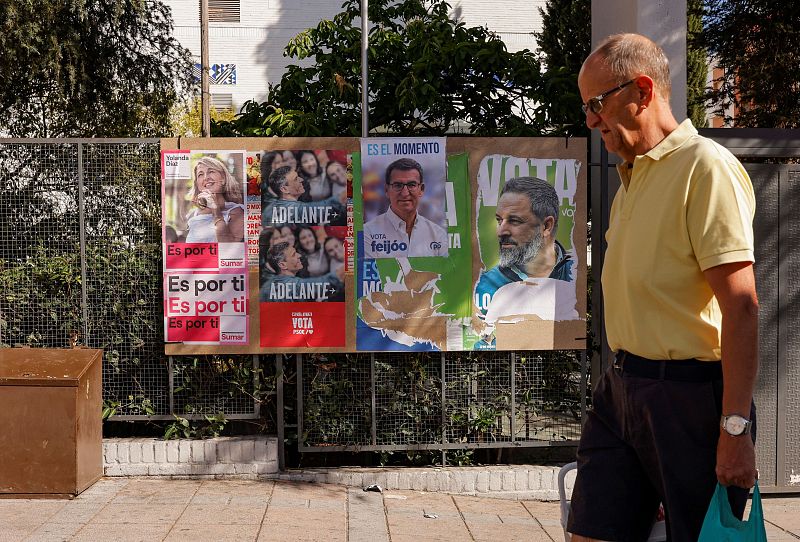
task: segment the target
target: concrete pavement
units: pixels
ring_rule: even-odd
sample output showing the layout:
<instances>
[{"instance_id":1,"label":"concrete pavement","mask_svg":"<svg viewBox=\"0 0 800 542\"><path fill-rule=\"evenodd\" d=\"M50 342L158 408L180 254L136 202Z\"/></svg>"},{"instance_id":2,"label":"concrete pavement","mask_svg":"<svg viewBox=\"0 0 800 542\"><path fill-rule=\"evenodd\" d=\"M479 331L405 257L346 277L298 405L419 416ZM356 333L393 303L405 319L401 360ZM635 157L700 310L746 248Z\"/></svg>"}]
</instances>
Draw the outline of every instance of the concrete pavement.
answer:
<instances>
[{"instance_id":1,"label":"concrete pavement","mask_svg":"<svg viewBox=\"0 0 800 542\"><path fill-rule=\"evenodd\" d=\"M113 540L118 541L188 540L195 541L295 541L402 542L496 540L557 542L564 539L559 520L558 502L514 500L403 490L376 493L339 485L268 480L181 480L150 478L104 478L73 500L0 499L0 541L74 540L79 541ZM800 537L800 498L770 498L764 499L769 541L797 541Z\"/></svg>"}]
</instances>

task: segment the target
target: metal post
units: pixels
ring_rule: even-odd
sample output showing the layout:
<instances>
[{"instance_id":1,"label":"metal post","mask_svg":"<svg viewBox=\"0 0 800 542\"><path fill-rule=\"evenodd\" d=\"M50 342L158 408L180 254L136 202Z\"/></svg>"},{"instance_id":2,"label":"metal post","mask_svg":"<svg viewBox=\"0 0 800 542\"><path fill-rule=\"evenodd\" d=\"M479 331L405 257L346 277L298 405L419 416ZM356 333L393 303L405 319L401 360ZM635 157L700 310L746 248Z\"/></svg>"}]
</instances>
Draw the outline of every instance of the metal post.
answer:
<instances>
[{"instance_id":1,"label":"metal post","mask_svg":"<svg viewBox=\"0 0 800 542\"><path fill-rule=\"evenodd\" d=\"M362 137L368 137L369 127L368 94L369 94L368 73L368 44L369 40L368 31L368 0L361 0L361 30L362 34L361 45L361 63L362 93L361 108L362 106Z\"/></svg>"},{"instance_id":2,"label":"metal post","mask_svg":"<svg viewBox=\"0 0 800 542\"><path fill-rule=\"evenodd\" d=\"M516 353L511 351L510 360L510 387L511 391L510 404L511 417L510 421L511 441L513 443L515 442L516 428L516 377Z\"/></svg>"},{"instance_id":3,"label":"metal post","mask_svg":"<svg viewBox=\"0 0 800 542\"><path fill-rule=\"evenodd\" d=\"M283 368L283 359L282 354L275 354L275 361L277 415L277 432L278 464L280 472L285 470L285 415L284 411Z\"/></svg>"},{"instance_id":4,"label":"metal post","mask_svg":"<svg viewBox=\"0 0 800 542\"><path fill-rule=\"evenodd\" d=\"M442 421L442 451L441 449L442 457L442 465L443 467L447 466L447 458L445 446L447 443L446 427L447 421L446 396L446 381L445 377L446 365L446 356L445 352L441 352L441 371L440 375L441 385Z\"/></svg>"},{"instance_id":5,"label":"metal post","mask_svg":"<svg viewBox=\"0 0 800 542\"><path fill-rule=\"evenodd\" d=\"M175 413L174 402L174 367L173 356L168 356L168 374L169 396L169 413L172 417Z\"/></svg>"},{"instance_id":6,"label":"metal post","mask_svg":"<svg viewBox=\"0 0 800 542\"><path fill-rule=\"evenodd\" d=\"M586 418L587 403L586 399L587 393L587 381L588 375L587 358L587 354L586 350L581 350L579 355L580 359L580 368L581 372L580 383L580 403L581 423L582 427L585 422Z\"/></svg>"},{"instance_id":7,"label":"metal post","mask_svg":"<svg viewBox=\"0 0 800 542\"><path fill-rule=\"evenodd\" d=\"M370 379L371 401L371 441L372 445L377 445L377 431L376 408L376 391L375 368L375 353L370 353Z\"/></svg>"},{"instance_id":8,"label":"metal post","mask_svg":"<svg viewBox=\"0 0 800 542\"><path fill-rule=\"evenodd\" d=\"M201 45L201 117L201 133L203 137L210 137L210 102L209 79L209 28L208 5L208 0L200 0L200 23Z\"/></svg>"},{"instance_id":9,"label":"metal post","mask_svg":"<svg viewBox=\"0 0 800 542\"><path fill-rule=\"evenodd\" d=\"M81 277L81 294L83 339L81 344L88 346L89 335L88 308L88 295L86 243L85 212L84 185L83 152L83 143L77 143L78 191L79 229L80 253ZM77 346L76 343L71 346Z\"/></svg>"},{"instance_id":10,"label":"metal post","mask_svg":"<svg viewBox=\"0 0 800 542\"><path fill-rule=\"evenodd\" d=\"M604 321L604 306L601 286L601 276L604 263L605 251L604 235L608 227L609 213L609 154L601 140L599 144L600 156L600 172L599 179L595 178L592 184L592 191L600 197L594 200L592 222L592 270L594 282L592 310L593 314L593 323L595 330L595 339L599 342L600 350L598 356L598 362L592 364L592 382L597 382L600 376L610 362L610 351L607 344Z\"/></svg>"},{"instance_id":11,"label":"metal post","mask_svg":"<svg viewBox=\"0 0 800 542\"><path fill-rule=\"evenodd\" d=\"M303 406L304 402L303 387L303 363L302 354L297 354L295 358L296 362L297 395L297 437L298 449L304 446L303 433L304 429L303 424L304 417Z\"/></svg>"},{"instance_id":12,"label":"metal post","mask_svg":"<svg viewBox=\"0 0 800 542\"><path fill-rule=\"evenodd\" d=\"M258 390L260 383L260 377L259 373L260 365L260 357L257 353L252 356L253 378L253 382L254 390ZM260 418L260 412L261 400L257 398L254 393L254 418Z\"/></svg>"}]
</instances>

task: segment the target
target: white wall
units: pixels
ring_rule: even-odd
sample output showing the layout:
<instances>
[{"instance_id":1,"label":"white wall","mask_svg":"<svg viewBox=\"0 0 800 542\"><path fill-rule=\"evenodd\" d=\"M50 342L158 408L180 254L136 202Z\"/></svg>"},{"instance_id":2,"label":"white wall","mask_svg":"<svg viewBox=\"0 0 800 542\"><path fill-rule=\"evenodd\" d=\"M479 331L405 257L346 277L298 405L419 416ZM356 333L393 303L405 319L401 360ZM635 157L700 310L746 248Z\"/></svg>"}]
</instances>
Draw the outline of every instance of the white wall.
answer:
<instances>
[{"instance_id":1,"label":"white wall","mask_svg":"<svg viewBox=\"0 0 800 542\"><path fill-rule=\"evenodd\" d=\"M268 83L278 83L290 58L283 57L283 50L291 38L303 30L315 26L320 20L332 18L341 8L341 0L240 0L240 23L210 23L209 36L209 59L211 64L235 64L237 69L237 81L235 85L211 85L211 93L232 94L234 107L238 109L248 99L265 100ZM451 5L455 16L470 26L486 26L501 37L511 52L526 48L535 50L535 39L531 33L541 30L541 20L537 7L544 6L545 0L451 0ZM200 62L199 0L164 0L165 4L172 8L175 25L174 36L191 51Z\"/></svg>"},{"instance_id":2,"label":"white wall","mask_svg":"<svg viewBox=\"0 0 800 542\"><path fill-rule=\"evenodd\" d=\"M536 40L532 33L541 31L542 21L538 7L544 9L546 0L450 0L454 16L469 26L485 26L497 33L506 45L509 51L516 52L526 48L532 51L536 50Z\"/></svg>"},{"instance_id":3,"label":"white wall","mask_svg":"<svg viewBox=\"0 0 800 542\"><path fill-rule=\"evenodd\" d=\"M687 30L686 7L686 0L592 0L592 41L593 47L608 35L620 32L635 32L645 35L660 45L669 59L672 90L670 103L676 119L680 122L686 118L686 103L687 99L686 86L687 77L686 66L686 34Z\"/></svg>"}]
</instances>

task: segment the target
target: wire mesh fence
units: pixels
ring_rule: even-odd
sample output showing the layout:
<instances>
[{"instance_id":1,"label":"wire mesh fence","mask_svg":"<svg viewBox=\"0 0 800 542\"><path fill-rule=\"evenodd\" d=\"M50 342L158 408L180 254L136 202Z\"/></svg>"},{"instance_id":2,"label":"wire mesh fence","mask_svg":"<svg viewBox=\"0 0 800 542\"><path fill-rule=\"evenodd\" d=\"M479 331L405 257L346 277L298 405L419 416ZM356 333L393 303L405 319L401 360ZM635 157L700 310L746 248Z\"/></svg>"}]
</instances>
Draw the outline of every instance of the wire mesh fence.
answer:
<instances>
[{"instance_id":1,"label":"wire mesh fence","mask_svg":"<svg viewBox=\"0 0 800 542\"><path fill-rule=\"evenodd\" d=\"M324 448L331 446L371 444L370 354L348 354L335 356L317 355L300 356L297 362L298 403L301 409L298 420L303 422L298 431L301 441L312 443L313 447Z\"/></svg>"},{"instance_id":2,"label":"wire mesh fence","mask_svg":"<svg viewBox=\"0 0 800 542\"><path fill-rule=\"evenodd\" d=\"M85 346L104 349L103 398L118 419L172 418L173 414L195 419L222 413L229 418L255 418L282 381L268 356L227 356L166 356L163 349L162 272L159 142L155 140L0 140L0 346L62 347ZM579 434L588 373L582 352L363 354L297 356L297 398L300 450L315 451L353 448L387 450L527 445L574 441ZM281 434L282 415L271 413Z\"/></svg>"},{"instance_id":3,"label":"wire mesh fence","mask_svg":"<svg viewBox=\"0 0 800 542\"><path fill-rule=\"evenodd\" d=\"M59 348L81 346L104 349L103 378L103 401L121 420L149 417L172 419L172 413L191 418L222 412L229 418L246 418L258 415L251 390L256 360L251 356L227 356L220 358L175 357L171 364L163 349L161 214L158 140L0 140L0 309L0 347L22 346ZM249 369L250 382L242 382L242 368Z\"/></svg>"},{"instance_id":4,"label":"wire mesh fence","mask_svg":"<svg viewBox=\"0 0 800 542\"><path fill-rule=\"evenodd\" d=\"M387 451L421 449L425 450L522 446L542 446L576 443L580 435L581 419L586 407L588 368L585 351L553 351L549 352L490 352L402 354L394 353L351 356L304 356L297 359L300 433L300 451Z\"/></svg>"}]
</instances>

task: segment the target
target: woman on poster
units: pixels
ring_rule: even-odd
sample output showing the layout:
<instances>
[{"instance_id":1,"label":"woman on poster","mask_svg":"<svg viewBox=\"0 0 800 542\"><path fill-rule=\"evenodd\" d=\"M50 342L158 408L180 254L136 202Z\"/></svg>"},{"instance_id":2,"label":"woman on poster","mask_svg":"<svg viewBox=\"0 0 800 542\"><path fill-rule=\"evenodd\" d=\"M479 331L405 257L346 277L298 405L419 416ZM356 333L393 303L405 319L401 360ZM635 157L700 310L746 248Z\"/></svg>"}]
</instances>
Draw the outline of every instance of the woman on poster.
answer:
<instances>
[{"instance_id":1,"label":"woman on poster","mask_svg":"<svg viewBox=\"0 0 800 542\"><path fill-rule=\"evenodd\" d=\"M309 195L312 201L320 201L329 198L332 193L330 183L326 178L324 170L320 163L318 158L314 152L310 150L303 150L298 152L298 172L306 186L306 191Z\"/></svg>"},{"instance_id":2,"label":"woman on poster","mask_svg":"<svg viewBox=\"0 0 800 542\"><path fill-rule=\"evenodd\" d=\"M236 180L221 161L213 157L206 156L198 160L194 168L194 182L187 196L196 207L189 214L187 218L188 232L186 238L186 243L240 242L244 242L244 210L242 186Z\"/></svg>"},{"instance_id":3,"label":"woman on poster","mask_svg":"<svg viewBox=\"0 0 800 542\"><path fill-rule=\"evenodd\" d=\"M312 277L316 277L328 273L330 267L328 255L326 253L312 228L308 226L301 226L298 230L297 236L298 240L296 247L299 252L305 261L308 275Z\"/></svg>"}]
</instances>

